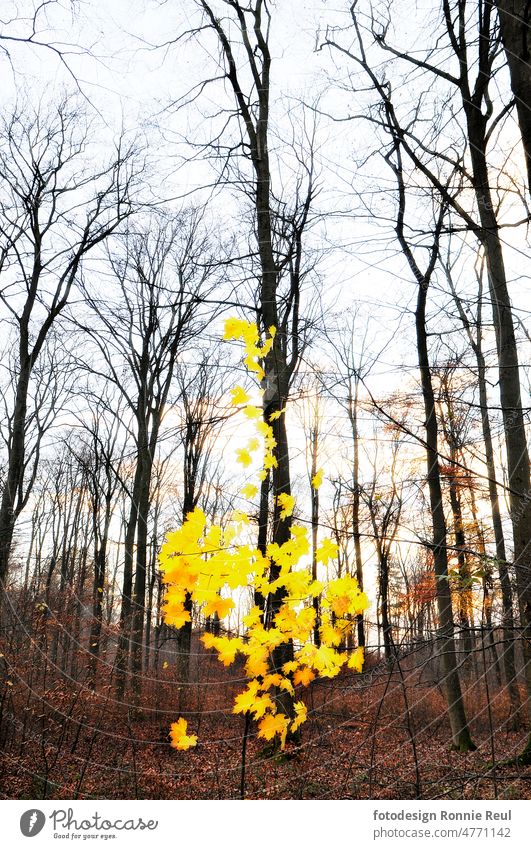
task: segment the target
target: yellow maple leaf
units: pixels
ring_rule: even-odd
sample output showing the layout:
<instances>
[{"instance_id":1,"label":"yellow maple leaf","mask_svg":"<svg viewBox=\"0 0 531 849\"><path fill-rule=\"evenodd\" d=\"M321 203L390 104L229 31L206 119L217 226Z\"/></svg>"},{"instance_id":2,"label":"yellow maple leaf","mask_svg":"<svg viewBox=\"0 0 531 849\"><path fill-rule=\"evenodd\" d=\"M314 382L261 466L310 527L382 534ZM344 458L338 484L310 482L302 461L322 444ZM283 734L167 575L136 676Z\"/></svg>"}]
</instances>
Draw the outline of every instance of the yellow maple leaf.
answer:
<instances>
[{"instance_id":1,"label":"yellow maple leaf","mask_svg":"<svg viewBox=\"0 0 531 849\"><path fill-rule=\"evenodd\" d=\"M283 409L272 412L269 416L269 421L271 422L277 420L286 412L285 408Z\"/></svg>"},{"instance_id":2,"label":"yellow maple leaf","mask_svg":"<svg viewBox=\"0 0 531 849\"><path fill-rule=\"evenodd\" d=\"M227 342L233 339L242 339L248 327L248 322L244 320L232 317L226 319L224 325L224 338Z\"/></svg>"},{"instance_id":3,"label":"yellow maple leaf","mask_svg":"<svg viewBox=\"0 0 531 849\"><path fill-rule=\"evenodd\" d=\"M200 638L203 644L207 649L214 648L216 644L218 638L213 634L209 632L205 632Z\"/></svg>"},{"instance_id":4,"label":"yellow maple leaf","mask_svg":"<svg viewBox=\"0 0 531 849\"><path fill-rule=\"evenodd\" d=\"M239 385L231 389L231 402L230 402L232 406L238 406L243 405L249 403L250 397L246 391Z\"/></svg>"},{"instance_id":5,"label":"yellow maple leaf","mask_svg":"<svg viewBox=\"0 0 531 849\"><path fill-rule=\"evenodd\" d=\"M267 693L257 697L253 705L252 710L253 717L256 719L263 717L266 713L268 711L274 712L276 709L275 705Z\"/></svg>"},{"instance_id":6,"label":"yellow maple leaf","mask_svg":"<svg viewBox=\"0 0 531 849\"><path fill-rule=\"evenodd\" d=\"M234 703L233 712L234 714L250 712L255 704L257 697L259 686L258 681L251 681L246 690L236 696Z\"/></svg>"},{"instance_id":7,"label":"yellow maple leaf","mask_svg":"<svg viewBox=\"0 0 531 849\"><path fill-rule=\"evenodd\" d=\"M197 745L197 735L187 735L187 721L182 717L176 722L171 724L170 730L171 746L179 750L186 750Z\"/></svg>"},{"instance_id":8,"label":"yellow maple leaf","mask_svg":"<svg viewBox=\"0 0 531 849\"><path fill-rule=\"evenodd\" d=\"M322 469L319 469L316 473L311 480L312 487L317 491L323 482L323 476L324 474Z\"/></svg>"},{"instance_id":9,"label":"yellow maple leaf","mask_svg":"<svg viewBox=\"0 0 531 849\"><path fill-rule=\"evenodd\" d=\"M284 690L288 692L292 695L294 695L294 690L293 686L291 682L288 677L283 677L281 681L279 686L281 690Z\"/></svg>"},{"instance_id":10,"label":"yellow maple leaf","mask_svg":"<svg viewBox=\"0 0 531 849\"><path fill-rule=\"evenodd\" d=\"M265 357L271 350L273 346L273 339L271 338L267 340L266 340L260 349L259 348L259 353L261 357Z\"/></svg>"},{"instance_id":11,"label":"yellow maple leaf","mask_svg":"<svg viewBox=\"0 0 531 849\"><path fill-rule=\"evenodd\" d=\"M218 659L224 666L228 666L234 662L237 652L242 650L243 644L239 638L234 638L222 637L218 639L218 643L216 647L218 652Z\"/></svg>"},{"instance_id":12,"label":"yellow maple leaf","mask_svg":"<svg viewBox=\"0 0 531 849\"><path fill-rule=\"evenodd\" d=\"M265 470L279 467L278 466L278 462L276 457L272 453L268 452L264 457L263 467Z\"/></svg>"},{"instance_id":13,"label":"yellow maple leaf","mask_svg":"<svg viewBox=\"0 0 531 849\"><path fill-rule=\"evenodd\" d=\"M323 643L333 646L338 646L341 642L342 636L340 632L328 622L324 622L319 630L321 637Z\"/></svg>"},{"instance_id":14,"label":"yellow maple leaf","mask_svg":"<svg viewBox=\"0 0 531 849\"><path fill-rule=\"evenodd\" d=\"M347 664L349 668L354 670L357 672L361 672L363 667L364 659L364 651L363 647L358 647L350 656Z\"/></svg>"},{"instance_id":15,"label":"yellow maple leaf","mask_svg":"<svg viewBox=\"0 0 531 849\"><path fill-rule=\"evenodd\" d=\"M166 624L175 628L178 630L183 627L185 623L191 621L191 614L181 606L180 608L175 607L170 613L167 609L163 612L163 617Z\"/></svg>"},{"instance_id":16,"label":"yellow maple leaf","mask_svg":"<svg viewBox=\"0 0 531 849\"><path fill-rule=\"evenodd\" d=\"M341 667L346 659L346 655L340 653L330 646L322 645L313 651L312 666L316 670L324 677L332 678L339 674Z\"/></svg>"},{"instance_id":17,"label":"yellow maple leaf","mask_svg":"<svg viewBox=\"0 0 531 849\"><path fill-rule=\"evenodd\" d=\"M251 524L248 516L245 512L236 510L231 515L232 522L241 523L247 525Z\"/></svg>"},{"instance_id":18,"label":"yellow maple leaf","mask_svg":"<svg viewBox=\"0 0 531 849\"><path fill-rule=\"evenodd\" d=\"M253 677L266 674L269 667L267 650L261 647L257 647L249 656L246 662L245 669L248 676Z\"/></svg>"},{"instance_id":19,"label":"yellow maple leaf","mask_svg":"<svg viewBox=\"0 0 531 849\"><path fill-rule=\"evenodd\" d=\"M295 717L291 724L290 731L295 732L307 719L307 709L305 704L301 701L296 701L293 706L295 711Z\"/></svg>"},{"instance_id":20,"label":"yellow maple leaf","mask_svg":"<svg viewBox=\"0 0 531 849\"><path fill-rule=\"evenodd\" d=\"M245 415L250 419L256 419L261 417L262 411L257 407L253 405L247 405L244 410Z\"/></svg>"},{"instance_id":21,"label":"yellow maple leaf","mask_svg":"<svg viewBox=\"0 0 531 849\"><path fill-rule=\"evenodd\" d=\"M277 497L277 504L282 508L280 514L280 518L284 519L292 515L295 505L295 497L285 492L281 492Z\"/></svg>"},{"instance_id":22,"label":"yellow maple leaf","mask_svg":"<svg viewBox=\"0 0 531 849\"><path fill-rule=\"evenodd\" d=\"M260 420L262 421L257 421L256 426L256 430L267 439L273 437L273 429L266 421Z\"/></svg>"},{"instance_id":23,"label":"yellow maple leaf","mask_svg":"<svg viewBox=\"0 0 531 849\"><path fill-rule=\"evenodd\" d=\"M218 615L221 620L235 607L234 601L231 599L222 598L217 595L215 598L207 602L203 610L204 616Z\"/></svg>"},{"instance_id":24,"label":"yellow maple leaf","mask_svg":"<svg viewBox=\"0 0 531 849\"><path fill-rule=\"evenodd\" d=\"M344 595L342 596L338 596L330 600L330 606L333 612L338 616L343 616L349 611L350 603L350 599L348 595Z\"/></svg>"},{"instance_id":25,"label":"yellow maple leaf","mask_svg":"<svg viewBox=\"0 0 531 849\"><path fill-rule=\"evenodd\" d=\"M295 685L299 685L308 686L312 680L316 677L313 671L308 667L304 667L295 671L293 677L293 681Z\"/></svg>"},{"instance_id":26,"label":"yellow maple leaf","mask_svg":"<svg viewBox=\"0 0 531 849\"><path fill-rule=\"evenodd\" d=\"M282 675L279 673L272 673L267 675L263 677L262 687L264 690L268 689L272 686L279 686L282 680Z\"/></svg>"},{"instance_id":27,"label":"yellow maple leaf","mask_svg":"<svg viewBox=\"0 0 531 849\"><path fill-rule=\"evenodd\" d=\"M246 616L244 616L243 621L244 625L248 628L252 627L256 624L260 623L262 614L260 608L256 605L254 605Z\"/></svg>"},{"instance_id":28,"label":"yellow maple leaf","mask_svg":"<svg viewBox=\"0 0 531 849\"><path fill-rule=\"evenodd\" d=\"M316 561L325 565L332 559L336 557L339 550L338 544L332 542L329 538L325 538L317 549L316 552Z\"/></svg>"},{"instance_id":29,"label":"yellow maple leaf","mask_svg":"<svg viewBox=\"0 0 531 849\"><path fill-rule=\"evenodd\" d=\"M287 717L282 713L270 713L265 715L259 724L258 729L258 736L266 740L270 740L278 735L282 738L287 732L289 721Z\"/></svg>"},{"instance_id":30,"label":"yellow maple leaf","mask_svg":"<svg viewBox=\"0 0 531 849\"><path fill-rule=\"evenodd\" d=\"M251 484L247 484L241 489L241 493L245 499L251 500L256 497L258 493L258 489L255 485Z\"/></svg>"},{"instance_id":31,"label":"yellow maple leaf","mask_svg":"<svg viewBox=\"0 0 531 849\"><path fill-rule=\"evenodd\" d=\"M236 454L238 464L239 463L245 467L248 467L252 462L252 457L247 449L237 449Z\"/></svg>"}]
</instances>

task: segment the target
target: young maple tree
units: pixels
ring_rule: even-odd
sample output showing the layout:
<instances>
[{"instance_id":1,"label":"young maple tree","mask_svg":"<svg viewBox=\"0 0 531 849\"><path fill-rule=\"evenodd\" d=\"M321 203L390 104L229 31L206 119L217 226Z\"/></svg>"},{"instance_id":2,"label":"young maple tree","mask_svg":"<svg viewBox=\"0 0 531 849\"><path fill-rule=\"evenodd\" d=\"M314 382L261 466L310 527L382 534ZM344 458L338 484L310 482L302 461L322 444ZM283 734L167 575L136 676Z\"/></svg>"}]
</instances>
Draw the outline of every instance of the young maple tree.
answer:
<instances>
[{"instance_id":1,"label":"young maple tree","mask_svg":"<svg viewBox=\"0 0 531 849\"><path fill-rule=\"evenodd\" d=\"M332 678L345 666L360 672L363 664L363 647L349 653L339 650L355 625L355 618L369 606L367 596L361 591L355 578L347 574L337 579L322 581L313 578L310 566L302 562L311 550L307 527L292 525L290 539L283 544L269 543L265 555L247 541L249 518L244 512L235 512L226 527L209 523L203 511L197 508L188 514L182 526L168 534L158 556L166 587L163 613L165 622L180 630L192 616L184 604L188 594L205 616L218 615L221 620L236 606L234 600L225 593L249 586L265 598L283 589L283 600L267 628L257 605L244 617L245 633L242 637L216 636L206 632L202 638L204 645L217 651L220 662L229 667L239 654L244 657L248 684L235 698L233 712L247 714L258 721L258 736L269 741L274 740L284 747L288 734L294 734L308 717L304 701L294 701L294 717L279 709L280 703L275 693L286 691L295 696L295 686L306 686L317 676ZM262 448L262 467L258 474L259 481L277 464L276 445L272 426L242 387L238 386L231 391L231 404L242 407L244 415L255 424L256 434L236 452L238 462L246 468L252 464L254 455ZM264 378L263 359L271 349L276 329L270 326L268 338L261 345L257 324L234 318L226 320L224 339L242 340L245 346L244 364L261 382ZM171 727L171 745L183 751L197 744L197 736L188 734L186 720L181 717ZM337 545L325 537L316 552L317 562L325 566L337 555ZM291 640L295 648L293 659L276 668L273 650ZM289 493L279 493L276 498L282 516L292 516L296 499ZM316 613L313 600L320 596L319 647L312 639L316 625ZM258 495L258 487L248 483L241 492L250 500ZM323 475L315 475L311 485L319 487ZM272 413L269 418L285 414L283 410Z\"/></svg>"}]
</instances>

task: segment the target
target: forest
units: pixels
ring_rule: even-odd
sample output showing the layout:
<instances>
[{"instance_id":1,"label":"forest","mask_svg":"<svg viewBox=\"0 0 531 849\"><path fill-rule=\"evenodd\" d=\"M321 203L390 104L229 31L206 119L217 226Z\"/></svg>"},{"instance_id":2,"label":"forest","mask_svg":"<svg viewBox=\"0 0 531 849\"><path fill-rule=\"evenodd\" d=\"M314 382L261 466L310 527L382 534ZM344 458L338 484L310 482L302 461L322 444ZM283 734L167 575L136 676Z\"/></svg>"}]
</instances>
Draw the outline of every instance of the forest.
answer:
<instances>
[{"instance_id":1,"label":"forest","mask_svg":"<svg viewBox=\"0 0 531 849\"><path fill-rule=\"evenodd\" d=\"M531 313L529 238L531 187L531 24L525 0L150 0L3 0L0 24L0 611L0 799L531 799L531 503L530 459Z\"/></svg>"}]
</instances>

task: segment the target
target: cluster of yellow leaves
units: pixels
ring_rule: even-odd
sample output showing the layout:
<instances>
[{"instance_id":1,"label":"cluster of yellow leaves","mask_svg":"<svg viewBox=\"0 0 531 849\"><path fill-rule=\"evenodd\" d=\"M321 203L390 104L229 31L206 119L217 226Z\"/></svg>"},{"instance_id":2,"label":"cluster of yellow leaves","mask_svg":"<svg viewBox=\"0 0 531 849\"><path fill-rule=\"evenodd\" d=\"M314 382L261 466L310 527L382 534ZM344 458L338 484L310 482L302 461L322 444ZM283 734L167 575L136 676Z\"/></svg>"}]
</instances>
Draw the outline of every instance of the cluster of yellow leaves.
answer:
<instances>
[{"instance_id":1,"label":"cluster of yellow leaves","mask_svg":"<svg viewBox=\"0 0 531 849\"><path fill-rule=\"evenodd\" d=\"M358 649L350 655L338 649L352 629L355 616L365 610L369 603L352 576L344 576L327 582L313 581L309 570L300 565L301 558L310 551L307 528L295 526L289 541L282 546L270 543L265 559L257 548L239 541L237 525L231 522L224 531L218 526L207 527L204 514L197 507L180 529L169 534L158 558L167 588L163 611L165 621L179 627L190 617L183 605L187 592L197 605L203 605L203 615L218 614L221 619L234 607L233 599L221 597L222 592L250 586L267 596L282 586L285 596L270 628L266 629L262 623L259 608L254 606L244 618L245 637L215 636L207 632L202 638L205 647L216 651L220 662L229 667L239 655L245 659L245 672L251 680L245 690L235 697L234 713L249 713L260 722L257 734L267 740L278 735L282 745L289 730L294 731L304 722L305 713L301 702L295 719L289 719L277 711L274 694L277 688L292 693L294 686L306 686L317 676L332 678L346 665L359 671L363 662L362 650ZM273 669L272 658L273 649L291 640L294 645L294 659L285 665L280 672ZM316 595L321 597L320 647L312 641L317 616L311 601ZM272 581L268 578L273 559L280 567L280 576ZM334 545L329 542L323 544L329 553Z\"/></svg>"},{"instance_id":2,"label":"cluster of yellow leaves","mask_svg":"<svg viewBox=\"0 0 531 849\"><path fill-rule=\"evenodd\" d=\"M272 348L276 330L273 326L269 328L269 337L261 346L259 343L259 331L256 323L235 318L231 318L225 321L224 336L224 340L243 340L245 351L244 362L249 372L256 374L259 381L263 380L265 376L263 368L260 361L269 353Z\"/></svg>"},{"instance_id":3,"label":"cluster of yellow leaves","mask_svg":"<svg viewBox=\"0 0 531 849\"><path fill-rule=\"evenodd\" d=\"M202 638L205 647L216 651L220 662L229 667L241 655L249 681L246 688L236 696L232 712L249 714L258 722L258 735L267 741L278 737L283 747L288 732L295 732L306 720L306 707L302 701L294 701L294 715L289 717L277 709L275 694L284 690L294 696L296 686L308 686L316 676L335 677L345 665L360 672L363 662L363 649L358 649L350 655L339 649L352 631L355 617L367 608L368 600L353 577L347 575L324 583L313 579L304 559L311 552L307 528L292 525L290 539L282 545L269 543L265 555L245 541L245 530L250 521L245 513L235 513L224 528L209 524L203 511L197 508L188 515L180 528L168 534L160 552L159 561L166 589L163 612L165 622L179 629L191 619L185 606L187 595L206 617L216 614L222 619L235 607L230 591L250 587L267 597L282 588L283 600L269 628L264 627L259 608L255 606L244 618L245 633L243 637L215 636L207 632ZM231 318L225 325L225 339L244 339L247 367L262 379L260 360L270 351L276 328L269 328L270 338L260 347L257 325ZM253 421L264 446L263 467L258 476L261 480L277 462L274 452L276 446L272 426L261 418L261 411L249 403L249 395L239 386L232 391L232 404L245 404L244 413ZM171 726L172 745L179 749L186 749L196 744L196 738L186 734L186 721L182 718ZM274 668L272 653L277 647L291 641L294 648L294 657L279 670ZM316 553L318 562L326 565L337 556L338 545L329 539L323 539ZM284 491L277 496L281 519L292 516L295 505L295 498ZM236 455L245 468L253 462L251 454L260 447L260 439L253 439ZM320 596L321 618L319 623L320 647L313 640L317 617L312 600ZM259 490L252 483L241 489L244 497L253 499ZM322 483L322 470L313 477L312 486L317 489ZM271 567L274 562L277 577L271 581Z\"/></svg>"}]
</instances>

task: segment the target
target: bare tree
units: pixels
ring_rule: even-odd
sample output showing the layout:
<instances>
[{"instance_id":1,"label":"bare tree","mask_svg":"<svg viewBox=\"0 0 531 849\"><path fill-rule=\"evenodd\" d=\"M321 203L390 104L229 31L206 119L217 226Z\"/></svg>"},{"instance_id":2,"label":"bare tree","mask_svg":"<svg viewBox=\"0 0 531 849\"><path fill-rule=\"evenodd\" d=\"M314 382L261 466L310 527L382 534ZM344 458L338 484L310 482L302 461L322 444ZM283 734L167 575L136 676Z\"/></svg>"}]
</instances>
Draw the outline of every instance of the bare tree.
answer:
<instances>
[{"instance_id":1,"label":"bare tree","mask_svg":"<svg viewBox=\"0 0 531 849\"><path fill-rule=\"evenodd\" d=\"M339 392L332 388L332 394L347 413L352 440L352 453L350 459L351 479L348 483L351 494L351 517L357 582L363 590L363 561L361 539L361 495L360 444L361 440L360 427L361 389L370 372L371 362L367 349L369 329L369 322L365 323L364 329L359 328L360 317L357 311L340 324L338 338L329 332L328 337L333 346L335 371L341 382L341 388ZM357 614L357 629L358 645L365 646L364 614Z\"/></svg>"},{"instance_id":2,"label":"bare tree","mask_svg":"<svg viewBox=\"0 0 531 849\"><path fill-rule=\"evenodd\" d=\"M109 236L131 212L134 182L133 151L121 142L110 162L100 168L88 163L84 154L90 135L86 120L71 101L64 101L54 109L31 116L18 110L4 119L0 134L0 178L2 182L0 214L0 298L16 330L16 371L11 400L10 441L6 476L0 503L0 586L6 586L15 523L24 500L23 496L30 381L54 324L67 305L84 258Z\"/></svg>"},{"instance_id":3,"label":"bare tree","mask_svg":"<svg viewBox=\"0 0 531 849\"><path fill-rule=\"evenodd\" d=\"M208 494L208 479L215 476L216 464L213 457L215 446L213 437L227 415L221 405L225 376L223 365L213 351L206 351L197 363L179 366L176 374L179 391L179 399L182 410L181 438L183 453L182 498L182 510L183 520L202 501L206 501ZM179 676L181 681L188 681L192 630L192 596L187 592L184 604L185 609L189 612L190 618L180 630L178 635L179 657Z\"/></svg>"},{"instance_id":4,"label":"bare tree","mask_svg":"<svg viewBox=\"0 0 531 849\"><path fill-rule=\"evenodd\" d=\"M403 503L402 486L398 479L398 466L401 432L395 428L392 433L391 448L391 455L387 471L388 482L381 482L382 473L385 469L379 459L377 442L374 443L375 449L369 461L372 467L372 478L361 487L361 496L367 506L372 528L372 539L376 551L378 566L378 579L381 619L385 658L387 662L392 662L395 656L395 641L393 637L390 607L390 575L394 544L399 529Z\"/></svg>"},{"instance_id":5,"label":"bare tree","mask_svg":"<svg viewBox=\"0 0 531 849\"><path fill-rule=\"evenodd\" d=\"M496 556L496 563L499 575L502 599L502 616L504 647L502 656L505 679L509 692L513 722L517 723L521 708L521 703L516 674L515 647L515 626L513 606L513 592L509 573L498 489L498 482L488 401L487 374L487 365L483 349L482 333L483 329L483 263L477 272L478 292L476 315L471 317L470 305L467 309L457 290L452 267L448 257L441 260L449 287L455 302L459 317L476 360L477 381L488 490L492 519Z\"/></svg>"},{"instance_id":6,"label":"bare tree","mask_svg":"<svg viewBox=\"0 0 531 849\"><path fill-rule=\"evenodd\" d=\"M271 419L272 414L284 412L288 398L290 383L298 364L302 339L300 310L301 286L305 273L303 238L308 225L314 190L313 157L299 162L301 173L292 202L277 200L273 187L273 168L269 148L272 57L269 42L271 19L271 4L266 0L253 0L248 5L234 0L217 2L197 1L204 15L204 28L214 33L219 47L223 76L229 84L235 103L233 114L239 137L232 149L243 155L250 163L253 172L242 183L251 201L258 262L257 277L258 303L261 329L266 332L273 326L277 331L264 363L264 420L273 425L277 462L271 474L273 505L272 538L279 546L290 539L292 517L282 515L277 498L280 493L291 494L291 484L288 441L284 415ZM283 591L282 586L269 598L265 618L266 623L272 623L282 603ZM293 646L285 643L273 651L273 664L278 670L293 657ZM292 697L285 691L279 691L276 698L287 716L293 713ZM277 565L272 563L271 580L278 578Z\"/></svg>"},{"instance_id":7,"label":"bare tree","mask_svg":"<svg viewBox=\"0 0 531 849\"><path fill-rule=\"evenodd\" d=\"M94 402L93 412L89 419L82 420L83 433L79 443L69 447L84 472L88 494L88 507L92 528L93 551L92 619L90 624L88 674L87 679L90 687L95 690L98 659L100 655L103 620L104 590L108 574L108 557L111 523L117 507L117 499L121 483L120 466L123 459L125 448L120 417L120 407L116 408L116 397L107 397L105 387L101 387Z\"/></svg>"},{"instance_id":8,"label":"bare tree","mask_svg":"<svg viewBox=\"0 0 531 849\"><path fill-rule=\"evenodd\" d=\"M531 585L528 557L531 524L530 467L521 397L518 352L498 218L490 181L489 146L507 112L507 104L502 102L495 113L491 82L496 71L499 52L499 34L494 25L493 8L491 2L472 3L462 0L452 3L444 0L441 30L437 29L437 43L426 47L422 57L395 47L389 33L389 14L385 11L382 19L370 15L368 27L372 43L412 69L429 74L434 81L451 89L447 102L451 117L458 108L464 117L466 130L465 148L454 142L444 150L440 149L441 134L436 131L440 120L432 123L432 135L425 139L419 131L420 106L402 121L393 99L392 91L382 73L368 57L363 38L361 18L356 2L349 7L358 45L355 50L348 49L329 38L328 43L346 54L364 70L378 94L384 117L375 117L375 124L387 126L402 154L440 197L440 201L478 241L485 257L498 360L499 388L507 456L509 501L513 532L515 570L523 640L528 698L531 693L531 656L527 634L531 621ZM477 211L468 211L461 197L465 184L475 199ZM442 43L455 59L455 73L441 58ZM531 756L531 738L521 759L526 762Z\"/></svg>"},{"instance_id":9,"label":"bare tree","mask_svg":"<svg viewBox=\"0 0 531 849\"><path fill-rule=\"evenodd\" d=\"M135 701L139 698L141 684L142 644L148 549L148 518L150 507L152 474L163 418L172 399L170 394L178 355L202 329L212 310L203 303L210 283L210 267L206 240L201 231L200 215L191 211L172 222L158 216L142 228L130 229L123 239L113 245L109 260L115 297L108 299L108 293L85 291L87 302L98 320L99 327L84 325L84 329L93 337L104 363L104 374L123 396L131 420L130 435L134 443L134 471L125 536L123 585L116 681L119 695L123 697L130 639Z\"/></svg>"}]
</instances>

